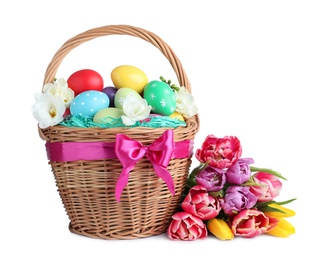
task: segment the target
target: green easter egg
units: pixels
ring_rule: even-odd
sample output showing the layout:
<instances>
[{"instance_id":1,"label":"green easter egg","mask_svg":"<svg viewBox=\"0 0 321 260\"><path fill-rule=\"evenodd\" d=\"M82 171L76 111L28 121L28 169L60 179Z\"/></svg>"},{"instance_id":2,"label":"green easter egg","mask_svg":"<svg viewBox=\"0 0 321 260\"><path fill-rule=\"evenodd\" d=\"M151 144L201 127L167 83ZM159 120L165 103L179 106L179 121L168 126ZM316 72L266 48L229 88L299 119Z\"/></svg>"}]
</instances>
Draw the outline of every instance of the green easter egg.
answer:
<instances>
[{"instance_id":1,"label":"green easter egg","mask_svg":"<svg viewBox=\"0 0 321 260\"><path fill-rule=\"evenodd\" d=\"M112 123L114 120L115 119L119 118L124 114L122 110L118 108L110 107L109 107L98 111L94 116L93 118L93 122L96 123L101 124Z\"/></svg>"},{"instance_id":2,"label":"green easter egg","mask_svg":"<svg viewBox=\"0 0 321 260\"><path fill-rule=\"evenodd\" d=\"M116 108L122 109L123 100L127 95L132 94L140 98L142 98L142 97L139 93L134 90L130 88L122 88L118 89L115 95L114 100L114 104Z\"/></svg>"},{"instance_id":3,"label":"green easter egg","mask_svg":"<svg viewBox=\"0 0 321 260\"><path fill-rule=\"evenodd\" d=\"M148 104L152 107L152 112L155 113L163 115L168 116L175 112L176 106L176 96L174 92L168 84L164 82L155 80L151 81L145 86L143 95Z\"/></svg>"}]
</instances>

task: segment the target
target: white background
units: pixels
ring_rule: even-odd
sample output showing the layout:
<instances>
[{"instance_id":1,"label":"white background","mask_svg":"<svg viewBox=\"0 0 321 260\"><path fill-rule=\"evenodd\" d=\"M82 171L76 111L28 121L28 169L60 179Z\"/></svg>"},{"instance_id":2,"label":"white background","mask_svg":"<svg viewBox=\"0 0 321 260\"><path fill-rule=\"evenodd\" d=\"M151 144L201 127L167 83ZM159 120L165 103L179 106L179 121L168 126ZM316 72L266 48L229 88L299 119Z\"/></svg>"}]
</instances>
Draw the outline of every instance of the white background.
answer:
<instances>
[{"instance_id":1,"label":"white background","mask_svg":"<svg viewBox=\"0 0 321 260\"><path fill-rule=\"evenodd\" d=\"M0 259L107 259L113 257L137 259L148 259L156 257L160 259L194 259L198 257L213 259L261 259L302 257L319 254L313 243L318 243L320 231L320 144L321 30L321 1L285 1L281 0L259 1L150 1L146 0L108 1L25 1L3 1L0 5L1 46L0 51L1 75L1 135L0 226ZM93 239L69 233L68 219L60 199L46 157L44 143L38 136L36 120L32 116L31 107L34 102L34 94L41 91L45 70L53 55L66 40L85 30L111 24L128 24L144 28L157 34L170 45L181 61L191 83L194 96L198 105L201 122L200 130L195 141L195 148L199 147L208 133L219 136L234 135L240 139L243 147L243 157L253 157L256 166L272 168L281 172L289 180L284 183L279 200L298 199L289 205L297 214L289 220L296 228L296 234L285 239L264 235L251 239L238 238L231 241L220 241L212 237L191 242L171 241L164 235L144 239L115 241ZM109 72L116 66L128 63L143 69L152 80L162 75L175 81L171 68L160 52L151 45L139 39L120 38L108 36L106 40L95 40L71 52L61 65L58 77L68 77L70 73L84 67L95 69L103 75L106 85L110 83Z\"/></svg>"}]
</instances>

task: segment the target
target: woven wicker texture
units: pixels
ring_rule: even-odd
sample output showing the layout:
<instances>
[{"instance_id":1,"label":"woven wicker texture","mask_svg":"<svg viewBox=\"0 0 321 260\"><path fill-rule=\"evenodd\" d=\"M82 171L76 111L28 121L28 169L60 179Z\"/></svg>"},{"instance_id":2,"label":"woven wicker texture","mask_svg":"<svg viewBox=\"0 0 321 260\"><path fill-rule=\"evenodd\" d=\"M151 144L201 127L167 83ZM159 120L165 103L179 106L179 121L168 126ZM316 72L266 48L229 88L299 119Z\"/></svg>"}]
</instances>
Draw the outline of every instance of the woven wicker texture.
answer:
<instances>
[{"instance_id":1,"label":"woven wicker texture","mask_svg":"<svg viewBox=\"0 0 321 260\"><path fill-rule=\"evenodd\" d=\"M112 159L89 161L60 162L50 161L51 168L54 175L58 191L70 221L69 228L71 232L94 238L111 239L129 239L142 238L162 234L166 231L173 214L177 209L189 172L191 163L191 157L171 160L167 168L173 179L175 187L175 196L171 194L165 182L155 174L152 164L146 157L140 160L130 172L128 183L123 192L119 203L115 198L115 186L123 166L118 159ZM54 56L47 68L45 75L44 83L53 82L59 66L67 54L74 48L85 42L99 37L113 35L126 35L140 38L156 46L169 61L178 78L180 85L185 87L191 92L190 83L178 58L169 46L159 37L153 33L143 29L127 25L110 25L89 30L75 36L64 43ZM112 128L108 129L96 128L74 128L59 126L55 126L44 129L38 128L40 137L48 142L115 142L115 134L122 133L148 146L162 135L166 128L146 128L142 127L128 128ZM199 117L197 115L187 120L187 126L174 129L174 142L188 140L193 141L199 129Z\"/></svg>"}]
</instances>

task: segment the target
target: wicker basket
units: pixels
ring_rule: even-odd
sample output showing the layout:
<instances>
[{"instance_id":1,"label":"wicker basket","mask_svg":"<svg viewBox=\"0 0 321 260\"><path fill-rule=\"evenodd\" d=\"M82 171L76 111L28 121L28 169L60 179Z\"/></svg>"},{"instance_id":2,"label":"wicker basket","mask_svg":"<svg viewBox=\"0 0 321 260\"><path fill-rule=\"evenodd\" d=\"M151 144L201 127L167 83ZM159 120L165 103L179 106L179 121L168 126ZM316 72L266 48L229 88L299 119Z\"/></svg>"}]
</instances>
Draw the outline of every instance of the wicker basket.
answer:
<instances>
[{"instance_id":1,"label":"wicker basket","mask_svg":"<svg viewBox=\"0 0 321 260\"><path fill-rule=\"evenodd\" d=\"M43 129L38 128L40 136L46 143L48 157L60 196L70 221L69 230L74 233L94 238L109 239L131 239L148 237L166 232L173 213L177 210L190 168L194 138L199 129L199 117L196 115L186 121L187 126L173 129L140 127L124 128L75 128L60 126L59 125ZM48 146L55 144L60 144L76 143L80 144L97 143L106 143L113 144L117 134L122 133L145 146L151 145L168 130L172 131L174 144L189 143L189 154L182 158L171 157L167 169L174 183L175 195L171 192L163 179L158 177L150 160L145 156L139 160L130 172L128 182L123 190L119 202L115 198L115 187L123 167L118 158L107 158L96 160L88 160L56 161L53 152ZM143 29L126 25L110 25L88 30L66 41L53 57L46 71L44 83L53 82L56 73L60 64L66 55L74 48L85 42L102 36L117 35L126 35L140 38L152 44L160 50L170 63L178 78L180 85L186 87L191 92L190 83L178 58L169 46L159 37L153 33Z\"/></svg>"}]
</instances>

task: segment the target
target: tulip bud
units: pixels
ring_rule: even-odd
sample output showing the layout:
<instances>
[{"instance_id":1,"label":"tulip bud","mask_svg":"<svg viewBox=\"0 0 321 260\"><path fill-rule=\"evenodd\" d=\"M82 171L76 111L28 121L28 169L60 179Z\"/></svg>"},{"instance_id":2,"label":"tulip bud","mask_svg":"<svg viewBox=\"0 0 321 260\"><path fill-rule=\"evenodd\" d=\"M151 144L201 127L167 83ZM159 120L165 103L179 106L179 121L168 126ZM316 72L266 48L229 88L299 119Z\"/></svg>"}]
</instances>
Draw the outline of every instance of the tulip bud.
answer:
<instances>
[{"instance_id":1,"label":"tulip bud","mask_svg":"<svg viewBox=\"0 0 321 260\"><path fill-rule=\"evenodd\" d=\"M227 223L223 220L221 219L213 218L208 221L207 226L208 230L215 236L221 240L230 240L234 238L234 234L233 234L231 229Z\"/></svg>"},{"instance_id":2,"label":"tulip bud","mask_svg":"<svg viewBox=\"0 0 321 260\"><path fill-rule=\"evenodd\" d=\"M270 231L266 232L266 234L267 234L278 237L287 237L290 235L295 233L295 229L293 225L286 220L281 218L282 219L279 219L278 223L275 228Z\"/></svg>"}]
</instances>

